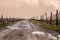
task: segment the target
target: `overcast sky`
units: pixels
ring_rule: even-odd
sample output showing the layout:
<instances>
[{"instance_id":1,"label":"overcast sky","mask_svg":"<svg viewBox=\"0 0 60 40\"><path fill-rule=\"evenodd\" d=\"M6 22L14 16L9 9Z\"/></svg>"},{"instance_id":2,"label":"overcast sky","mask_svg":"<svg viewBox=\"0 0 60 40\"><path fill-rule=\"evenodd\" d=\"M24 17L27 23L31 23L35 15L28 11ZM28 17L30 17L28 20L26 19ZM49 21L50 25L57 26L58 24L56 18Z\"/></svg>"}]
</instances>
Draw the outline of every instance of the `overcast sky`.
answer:
<instances>
[{"instance_id":1,"label":"overcast sky","mask_svg":"<svg viewBox=\"0 0 60 40\"><path fill-rule=\"evenodd\" d=\"M0 0L0 15L4 15L4 17L11 17L9 16L13 17L26 18L30 18L34 16L36 17L40 17L40 15L44 14L46 11L48 14L49 15L51 11L55 14L55 10L58 9L59 9L59 12L60 10L59 6L60 8L60 0Z\"/></svg>"}]
</instances>

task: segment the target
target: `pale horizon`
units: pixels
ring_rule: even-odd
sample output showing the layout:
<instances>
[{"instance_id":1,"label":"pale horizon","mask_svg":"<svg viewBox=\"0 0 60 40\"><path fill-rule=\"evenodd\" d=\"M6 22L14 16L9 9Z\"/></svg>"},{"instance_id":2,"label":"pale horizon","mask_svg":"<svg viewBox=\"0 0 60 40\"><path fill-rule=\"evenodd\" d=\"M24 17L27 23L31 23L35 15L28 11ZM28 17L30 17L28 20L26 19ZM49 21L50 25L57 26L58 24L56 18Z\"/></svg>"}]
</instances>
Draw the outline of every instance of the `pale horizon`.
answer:
<instances>
[{"instance_id":1,"label":"pale horizon","mask_svg":"<svg viewBox=\"0 0 60 40\"><path fill-rule=\"evenodd\" d=\"M12 17L21 18L25 18L38 17L38 18L43 14L46 12L47 12L49 17L50 14L48 13L53 12L54 15L56 13L54 12L58 9L60 12L60 7L59 9L60 5L60 0L0 0L0 16L3 15L5 17Z\"/></svg>"}]
</instances>

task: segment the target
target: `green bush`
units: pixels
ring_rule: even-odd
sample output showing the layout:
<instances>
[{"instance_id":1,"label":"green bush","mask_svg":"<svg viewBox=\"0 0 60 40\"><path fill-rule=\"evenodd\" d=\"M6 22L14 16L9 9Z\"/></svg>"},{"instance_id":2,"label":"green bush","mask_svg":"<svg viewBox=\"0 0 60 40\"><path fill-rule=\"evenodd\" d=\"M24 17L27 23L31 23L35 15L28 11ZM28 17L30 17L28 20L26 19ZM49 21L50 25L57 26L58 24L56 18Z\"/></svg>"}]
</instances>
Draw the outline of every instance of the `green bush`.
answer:
<instances>
[{"instance_id":1,"label":"green bush","mask_svg":"<svg viewBox=\"0 0 60 40\"><path fill-rule=\"evenodd\" d=\"M0 28L3 28L5 24L2 22L0 22Z\"/></svg>"}]
</instances>

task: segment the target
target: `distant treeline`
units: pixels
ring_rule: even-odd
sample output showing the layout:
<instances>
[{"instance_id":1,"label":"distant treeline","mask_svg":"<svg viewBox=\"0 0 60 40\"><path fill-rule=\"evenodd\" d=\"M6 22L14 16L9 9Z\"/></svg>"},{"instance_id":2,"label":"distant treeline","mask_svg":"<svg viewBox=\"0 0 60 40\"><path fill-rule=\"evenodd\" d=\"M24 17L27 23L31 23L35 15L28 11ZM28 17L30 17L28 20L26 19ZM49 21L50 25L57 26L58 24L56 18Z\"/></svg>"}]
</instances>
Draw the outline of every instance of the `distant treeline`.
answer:
<instances>
[{"instance_id":1,"label":"distant treeline","mask_svg":"<svg viewBox=\"0 0 60 40\"><path fill-rule=\"evenodd\" d=\"M53 19L52 17L53 15L52 11L50 14L50 20L48 20L48 16L46 12L45 13L46 18L45 20L43 15L41 15L41 17L40 21L42 22L46 22L48 25L48 23L51 24L56 24L57 26L60 25L60 19L58 19L58 15L59 13L57 9L56 12L56 16L54 20Z\"/></svg>"},{"instance_id":2,"label":"distant treeline","mask_svg":"<svg viewBox=\"0 0 60 40\"><path fill-rule=\"evenodd\" d=\"M10 18L12 17L8 18L9 17L5 18L2 16L4 15L1 15L0 22L0 29L5 27L6 26L10 25L18 21L23 20L19 18L13 18L15 17Z\"/></svg>"},{"instance_id":3,"label":"distant treeline","mask_svg":"<svg viewBox=\"0 0 60 40\"><path fill-rule=\"evenodd\" d=\"M60 26L60 19L58 17L59 12L60 13L57 9L56 12L55 16L56 16L54 20L53 17L53 13L51 11L50 16L51 17L48 17L48 13L46 11L45 14L41 15L40 19L40 22L44 22L48 24L54 24L58 26L59 24ZM32 20L36 20L38 19L31 18ZM44 15L45 15L45 16L44 17ZM50 19L49 20L49 18L50 18ZM39 21L39 20L38 20L38 21Z\"/></svg>"}]
</instances>

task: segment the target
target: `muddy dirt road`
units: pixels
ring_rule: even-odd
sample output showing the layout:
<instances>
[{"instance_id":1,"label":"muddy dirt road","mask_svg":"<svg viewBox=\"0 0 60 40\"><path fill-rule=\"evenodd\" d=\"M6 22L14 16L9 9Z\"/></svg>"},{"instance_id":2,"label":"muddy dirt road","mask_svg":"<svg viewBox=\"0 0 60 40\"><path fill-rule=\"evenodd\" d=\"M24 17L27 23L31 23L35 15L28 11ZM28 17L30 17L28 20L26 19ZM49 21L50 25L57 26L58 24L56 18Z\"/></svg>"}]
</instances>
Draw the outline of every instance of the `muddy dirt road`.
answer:
<instances>
[{"instance_id":1,"label":"muddy dirt road","mask_svg":"<svg viewBox=\"0 0 60 40\"><path fill-rule=\"evenodd\" d=\"M51 38L47 38L49 37L47 36L45 34L43 35L38 34L40 35L37 34L32 34L32 32L36 31L37 27L36 29L33 24L32 24L27 21L20 21L15 24L16 25L11 26L7 26L8 29L4 30L6 31L0 32L0 40L52 40Z\"/></svg>"}]
</instances>

